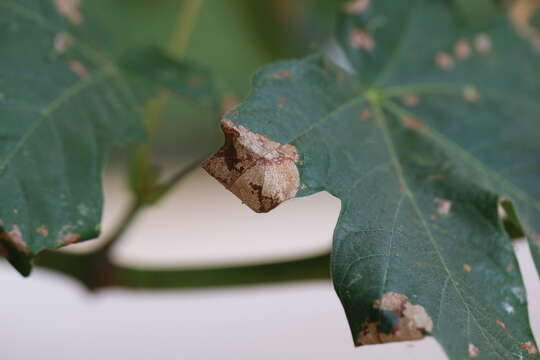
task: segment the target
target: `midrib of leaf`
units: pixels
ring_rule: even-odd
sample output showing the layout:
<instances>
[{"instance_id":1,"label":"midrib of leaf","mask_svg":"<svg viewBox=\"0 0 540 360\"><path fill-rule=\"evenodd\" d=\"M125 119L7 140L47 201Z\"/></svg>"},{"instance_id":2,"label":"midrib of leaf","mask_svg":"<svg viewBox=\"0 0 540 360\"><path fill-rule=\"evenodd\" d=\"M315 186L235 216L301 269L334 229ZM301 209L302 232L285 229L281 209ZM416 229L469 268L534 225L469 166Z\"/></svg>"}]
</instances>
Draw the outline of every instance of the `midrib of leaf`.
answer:
<instances>
[{"instance_id":1,"label":"midrib of leaf","mask_svg":"<svg viewBox=\"0 0 540 360\"><path fill-rule=\"evenodd\" d=\"M101 80L106 79L110 76L116 74L115 68L105 67L89 75L65 90L62 94L37 113L37 117L30 125L23 135L8 154L4 160L0 163L0 175L1 177L17 155L23 148L34 132L43 124L45 120L49 119L51 114L53 113L65 103L85 89L97 83Z\"/></svg>"},{"instance_id":2,"label":"midrib of leaf","mask_svg":"<svg viewBox=\"0 0 540 360\"><path fill-rule=\"evenodd\" d=\"M411 24L414 12L418 6L418 1L414 1L416 2L410 11L409 15L402 31L396 47L393 52L390 58L391 60L387 62L387 63L377 76L373 83L374 88L380 87L384 82L388 76L396 66L399 59L399 56L404 49L406 40L411 28Z\"/></svg>"},{"instance_id":3,"label":"midrib of leaf","mask_svg":"<svg viewBox=\"0 0 540 360\"><path fill-rule=\"evenodd\" d=\"M361 95L359 96L355 96L349 99L321 118L314 122L301 133L286 141L285 144L291 144L296 141L305 136L322 124L331 119L336 115L343 111L352 106L359 105L366 101L366 98Z\"/></svg>"},{"instance_id":4,"label":"midrib of leaf","mask_svg":"<svg viewBox=\"0 0 540 360\"><path fill-rule=\"evenodd\" d=\"M405 177L403 169L399 161L396 148L388 127L388 125L382 110L379 100L370 100L374 112L374 116L381 130L387 150L389 156L394 167L396 176L399 184L403 186L403 195L408 198L429 240L432 247L436 253L442 266L466 310L468 318L471 317L482 335L490 346L493 352L499 358L504 359L495 348L494 345L498 345L497 341L493 341L485 332L485 330L481 325L466 301L464 295L459 288L458 283L454 278L434 237L412 192ZM444 295L441 290L441 297ZM436 319L438 323L440 318ZM517 340L510 336L515 341ZM381 290L384 292L384 288Z\"/></svg>"},{"instance_id":5,"label":"midrib of leaf","mask_svg":"<svg viewBox=\"0 0 540 360\"><path fill-rule=\"evenodd\" d=\"M439 132L435 129L424 123L426 132L434 138L448 147L453 150L472 166L484 173L490 178L494 180L507 190L509 193L514 195L540 212L540 201L531 196L508 180L500 174L487 166L481 161L468 152L463 149L453 141ZM386 108L400 118L405 117L414 117L414 115L402 107L390 101L385 101L384 104Z\"/></svg>"}]
</instances>

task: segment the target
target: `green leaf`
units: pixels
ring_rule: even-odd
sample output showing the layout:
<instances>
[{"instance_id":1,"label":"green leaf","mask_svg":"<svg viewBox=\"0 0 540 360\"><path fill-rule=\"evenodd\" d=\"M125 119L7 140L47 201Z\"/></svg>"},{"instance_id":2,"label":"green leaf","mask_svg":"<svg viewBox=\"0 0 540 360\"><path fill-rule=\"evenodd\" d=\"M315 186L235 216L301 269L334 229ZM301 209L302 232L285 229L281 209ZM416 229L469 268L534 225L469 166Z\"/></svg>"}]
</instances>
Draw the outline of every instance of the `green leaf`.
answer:
<instances>
[{"instance_id":1,"label":"green leaf","mask_svg":"<svg viewBox=\"0 0 540 360\"><path fill-rule=\"evenodd\" d=\"M131 139L141 139L144 133L135 110L136 100L122 77L117 66L80 34L84 32L84 13L79 8L55 7L70 2L1 0L0 5L0 43L3 50L0 62L0 81L1 85L0 114L2 125L0 144L0 186L3 206L0 210L2 225L2 242L13 265L26 275L30 271L29 261L32 256L45 249L55 248L81 240L94 238L98 235L102 208L101 173L104 157L111 147Z\"/></svg>"},{"instance_id":2,"label":"green leaf","mask_svg":"<svg viewBox=\"0 0 540 360\"><path fill-rule=\"evenodd\" d=\"M138 93L147 98L154 96L160 90L167 90L177 96L180 96L197 105L204 107L215 114L219 114L220 100L213 79L209 70L205 67L189 61L180 61L175 59L157 47L144 47L146 48L130 51L128 55L124 56L122 62L122 69L131 75L132 86L138 89Z\"/></svg>"},{"instance_id":3,"label":"green leaf","mask_svg":"<svg viewBox=\"0 0 540 360\"><path fill-rule=\"evenodd\" d=\"M540 88L540 59L529 43L518 36L500 8L497 16L484 28L470 27L451 2L443 0L392 1L376 0L363 10L340 16L338 36L355 74L346 73L321 56L277 63L262 70L255 78L251 95L228 118L234 122L282 144L293 144L299 152L298 166L301 179L299 197L326 190L341 200L342 209L334 235L332 274L336 290L344 306L355 341L360 344L418 338L426 331L440 342L451 359L520 359L539 358L534 353L534 340L530 330L523 284L510 239L497 212L501 199L513 202L520 221L530 239L540 232L540 211L538 119ZM403 334L409 324L414 331Z\"/></svg>"},{"instance_id":4,"label":"green leaf","mask_svg":"<svg viewBox=\"0 0 540 360\"><path fill-rule=\"evenodd\" d=\"M133 41L118 54L120 36L111 36L104 28L115 28L112 24L103 25L98 14L107 10L107 4L80 9L77 1L0 0L0 43L4 49L0 64L0 112L3 122L0 140L0 184L3 206L0 211L2 251L14 266L26 276L30 271L30 259L44 249L52 249L81 240L98 237L102 208L101 173L105 156L113 146L134 139L143 139L144 133L137 110L147 100L163 89L197 103L216 113L219 107L218 97L208 70L192 63L173 60L159 49L143 46Z\"/></svg>"}]
</instances>

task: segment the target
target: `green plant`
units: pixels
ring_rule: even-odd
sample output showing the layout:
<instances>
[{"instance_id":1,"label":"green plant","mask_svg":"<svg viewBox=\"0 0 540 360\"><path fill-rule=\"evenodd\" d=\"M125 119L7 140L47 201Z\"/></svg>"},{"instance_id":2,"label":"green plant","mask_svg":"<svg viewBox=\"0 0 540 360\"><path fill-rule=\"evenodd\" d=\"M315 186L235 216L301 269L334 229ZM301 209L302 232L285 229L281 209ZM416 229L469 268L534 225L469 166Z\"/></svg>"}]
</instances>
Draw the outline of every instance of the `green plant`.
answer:
<instances>
[{"instance_id":1,"label":"green plant","mask_svg":"<svg viewBox=\"0 0 540 360\"><path fill-rule=\"evenodd\" d=\"M527 236L537 268L540 264L540 168L537 112L540 93L539 39L534 12L538 1L450 0L358 0L331 4L341 8L337 23L337 39L348 61L342 66L322 51L299 60L281 61L265 67L255 76L250 95L236 108L227 107L222 124L226 142L203 167L256 211L267 212L289 198L327 191L343 202L331 254L287 263L208 270L139 270L116 265L107 257L111 246L144 208L158 202L186 173L207 157L194 156L190 166L163 180L148 144L131 146L129 177L134 200L123 221L98 250L82 255L45 251L98 236L102 203L100 176L105 153L115 144L143 138L154 135L168 104L178 98L193 105L198 116L218 119L232 82L217 82L208 68L182 58L203 0L167 1L159 8L141 0L134 3L98 1L81 4L74 0L0 0L0 43L5 50L0 61L0 111L3 121L0 155L0 184L3 194L1 252L24 276L29 274L33 255L36 264L68 274L92 289L114 286L145 288L182 288L326 278L330 276L343 303L356 345L436 337L451 359L473 358L484 359L538 358L538 353L529 325L523 284L512 246L512 238ZM163 28L134 35L127 24L138 24L143 16L159 17ZM164 50L166 27L174 27L172 39ZM288 53L277 41L269 41L274 52ZM179 8L179 20L163 15ZM273 6L280 2L266 1L259 6Z\"/></svg>"}]
</instances>

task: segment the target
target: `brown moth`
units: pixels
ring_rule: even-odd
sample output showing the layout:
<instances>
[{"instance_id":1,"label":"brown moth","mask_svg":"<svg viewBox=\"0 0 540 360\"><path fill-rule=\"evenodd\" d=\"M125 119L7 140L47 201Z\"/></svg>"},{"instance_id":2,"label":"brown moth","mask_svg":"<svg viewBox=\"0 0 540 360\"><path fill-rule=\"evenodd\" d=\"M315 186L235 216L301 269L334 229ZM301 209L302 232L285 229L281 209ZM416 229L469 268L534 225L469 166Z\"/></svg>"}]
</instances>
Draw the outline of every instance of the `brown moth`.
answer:
<instances>
[{"instance_id":1,"label":"brown moth","mask_svg":"<svg viewBox=\"0 0 540 360\"><path fill-rule=\"evenodd\" d=\"M203 164L203 168L254 211L260 213L268 212L283 202L296 196L300 184L299 173L296 163L298 159L297 149L292 145L275 142L262 135L251 131L241 126L236 125L228 119L224 118L220 123L225 137L225 143L219 151Z\"/></svg>"}]
</instances>

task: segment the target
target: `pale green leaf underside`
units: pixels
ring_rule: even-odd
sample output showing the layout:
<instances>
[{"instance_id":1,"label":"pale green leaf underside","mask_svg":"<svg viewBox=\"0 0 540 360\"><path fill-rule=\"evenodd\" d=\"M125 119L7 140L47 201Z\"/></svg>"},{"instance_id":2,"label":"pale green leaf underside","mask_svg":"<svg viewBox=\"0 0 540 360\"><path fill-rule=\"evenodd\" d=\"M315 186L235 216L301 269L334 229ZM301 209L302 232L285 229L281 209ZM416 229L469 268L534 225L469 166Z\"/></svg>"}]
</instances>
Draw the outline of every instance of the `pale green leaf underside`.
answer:
<instances>
[{"instance_id":1,"label":"pale green leaf underside","mask_svg":"<svg viewBox=\"0 0 540 360\"><path fill-rule=\"evenodd\" d=\"M524 349L523 344L534 341L530 330L522 281L510 240L501 223L497 210L498 200L504 196L515 202L522 223L532 226L540 220L536 206L540 188L535 187L540 172L537 112L540 106L534 101L540 94L540 57L533 52L529 44L516 36L506 20L502 19L481 30L465 27L448 2L422 0L410 2L378 0L360 15L344 15L340 22L342 44L356 74L347 74L319 57L273 64L259 73L254 82L252 94L229 118L234 121L283 144L293 144L300 150L301 196L325 190L342 200L342 210L334 235L332 266L335 287L346 311L355 341L367 322L378 322L383 332L395 325L396 315L374 309L374 302L387 292L405 293L411 303L422 305L434 322L432 334L443 346L451 359L468 359L469 343L480 349L478 359L537 358ZM472 47L479 31L491 41L491 50L482 54L473 48L466 59L455 59L452 68L444 70L435 61L438 52L452 53L457 40L465 38ZM374 42L373 50L352 48L349 41L351 29L371 29ZM413 93L419 102L410 100Z\"/></svg>"}]
</instances>

